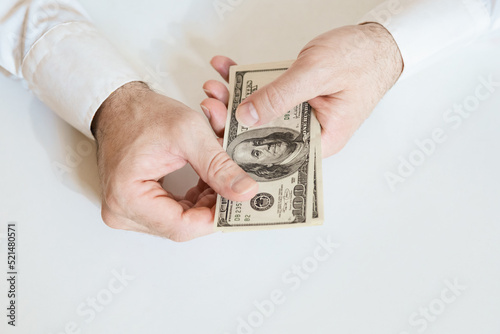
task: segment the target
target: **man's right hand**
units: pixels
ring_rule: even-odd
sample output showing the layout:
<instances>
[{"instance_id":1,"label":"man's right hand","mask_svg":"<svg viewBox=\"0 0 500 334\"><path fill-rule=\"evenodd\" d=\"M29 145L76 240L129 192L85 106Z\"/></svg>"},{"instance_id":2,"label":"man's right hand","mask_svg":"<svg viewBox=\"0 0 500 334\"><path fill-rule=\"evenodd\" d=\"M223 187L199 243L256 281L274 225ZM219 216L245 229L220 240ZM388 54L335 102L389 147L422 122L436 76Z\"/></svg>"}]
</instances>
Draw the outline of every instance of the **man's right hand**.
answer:
<instances>
[{"instance_id":1,"label":"man's right hand","mask_svg":"<svg viewBox=\"0 0 500 334\"><path fill-rule=\"evenodd\" d=\"M249 200L256 194L258 186L243 170L232 161L223 149L201 115L179 102L151 91L146 85L139 82L132 82L120 88L105 101L96 115L92 125L98 147L98 165L102 189L102 218L107 225L114 228L137 231L161 236L177 241L185 241L213 232L214 207L216 192L227 198L237 201ZM188 162L201 178L197 186L188 191L185 197L177 198L163 189L161 183L164 176L184 166Z\"/></svg>"}]
</instances>

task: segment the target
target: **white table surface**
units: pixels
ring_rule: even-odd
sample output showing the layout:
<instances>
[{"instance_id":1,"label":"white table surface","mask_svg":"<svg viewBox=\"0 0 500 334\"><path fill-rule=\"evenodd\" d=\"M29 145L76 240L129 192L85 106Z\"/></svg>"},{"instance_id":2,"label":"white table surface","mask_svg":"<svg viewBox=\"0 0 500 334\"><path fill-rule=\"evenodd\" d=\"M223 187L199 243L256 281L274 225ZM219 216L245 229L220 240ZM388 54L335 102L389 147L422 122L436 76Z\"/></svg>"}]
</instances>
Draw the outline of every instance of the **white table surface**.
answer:
<instances>
[{"instance_id":1,"label":"white table surface","mask_svg":"<svg viewBox=\"0 0 500 334\"><path fill-rule=\"evenodd\" d=\"M0 279L0 333L54 334L65 333L180 333L341 333L352 334L455 333L500 333L500 118L500 90L490 95L456 130L442 118L446 110L471 98L482 77L492 76L500 81L500 40L488 39L477 43L395 85L342 152L324 162L325 222L323 227L231 234L217 234L181 244L146 235L109 229L100 218L94 147L89 154L89 141L63 122L16 81L0 76L0 267L6 271L6 224L14 220L18 225L18 326L14 329L5 323L7 280ZM216 75L207 64L214 54L227 54L243 64L292 59L309 39L330 28L353 23L380 0L242 1L220 19L211 1L111 0L81 0L102 31L165 92L197 110L203 97L202 83ZM417 148L415 141L429 138L435 128L441 128L448 139L392 192L384 175L397 170L400 156L407 159ZM185 170L167 180L166 188L179 192L193 184L192 172ZM318 237L341 245L321 263L311 258L319 245ZM281 290L282 300L263 316L255 304L267 299ZM290 272L293 265L306 265L310 273L302 278ZM122 286L113 277L123 270L132 278ZM446 286L456 280L464 288L455 295ZM92 319L89 303L96 297L99 310ZM421 313L430 308L427 320Z\"/></svg>"}]
</instances>

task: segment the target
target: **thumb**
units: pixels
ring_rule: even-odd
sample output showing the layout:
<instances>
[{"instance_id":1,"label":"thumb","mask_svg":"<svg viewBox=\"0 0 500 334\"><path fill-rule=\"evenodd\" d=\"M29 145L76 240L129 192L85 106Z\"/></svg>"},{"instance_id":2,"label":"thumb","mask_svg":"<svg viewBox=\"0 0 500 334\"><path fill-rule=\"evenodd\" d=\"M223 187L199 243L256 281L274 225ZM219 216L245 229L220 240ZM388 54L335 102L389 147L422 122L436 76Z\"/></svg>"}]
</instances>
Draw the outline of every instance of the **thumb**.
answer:
<instances>
[{"instance_id":1,"label":"thumb","mask_svg":"<svg viewBox=\"0 0 500 334\"><path fill-rule=\"evenodd\" d=\"M236 201L244 201L249 200L257 194L258 184L246 172L233 161L220 145L215 137L204 138L200 138L199 145L190 145L194 149L188 153L188 161L197 173L215 192L228 199Z\"/></svg>"},{"instance_id":2,"label":"thumb","mask_svg":"<svg viewBox=\"0 0 500 334\"><path fill-rule=\"evenodd\" d=\"M284 114L296 106L304 102L314 98L319 94L316 91L317 81L312 76L311 69L296 61L288 70L275 80L269 84L261 88L244 100L239 106L236 112L236 118L243 126L256 126L267 123L272 120Z\"/></svg>"}]
</instances>

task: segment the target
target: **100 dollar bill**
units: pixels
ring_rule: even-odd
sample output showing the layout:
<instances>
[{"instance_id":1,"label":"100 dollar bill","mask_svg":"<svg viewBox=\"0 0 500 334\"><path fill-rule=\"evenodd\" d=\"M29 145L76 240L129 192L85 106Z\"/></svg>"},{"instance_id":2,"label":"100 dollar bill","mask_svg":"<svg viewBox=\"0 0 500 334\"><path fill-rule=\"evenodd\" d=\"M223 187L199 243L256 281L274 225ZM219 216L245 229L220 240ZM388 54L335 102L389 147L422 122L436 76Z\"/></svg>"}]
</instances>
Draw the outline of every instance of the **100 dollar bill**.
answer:
<instances>
[{"instance_id":1,"label":"100 dollar bill","mask_svg":"<svg viewBox=\"0 0 500 334\"><path fill-rule=\"evenodd\" d=\"M259 183L259 190L256 196L247 202L237 202L218 196L216 205L215 230L235 231L318 225L323 221L321 160L320 136L321 128L309 104L304 102L270 123L256 127L248 128L238 123L235 116L236 109L240 103L258 89L271 82L287 70L291 62L243 66L232 66L230 72L230 97L224 139L224 148L232 159Z\"/></svg>"}]
</instances>

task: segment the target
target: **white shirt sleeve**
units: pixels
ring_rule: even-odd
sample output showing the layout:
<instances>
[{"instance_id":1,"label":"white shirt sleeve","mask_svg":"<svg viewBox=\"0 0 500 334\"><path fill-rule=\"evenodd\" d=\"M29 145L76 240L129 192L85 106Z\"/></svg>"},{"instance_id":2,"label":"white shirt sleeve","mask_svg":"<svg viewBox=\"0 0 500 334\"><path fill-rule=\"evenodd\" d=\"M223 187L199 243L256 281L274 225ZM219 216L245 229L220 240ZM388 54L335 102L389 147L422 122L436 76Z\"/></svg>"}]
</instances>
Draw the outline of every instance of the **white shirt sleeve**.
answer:
<instances>
[{"instance_id":1,"label":"white shirt sleeve","mask_svg":"<svg viewBox=\"0 0 500 334\"><path fill-rule=\"evenodd\" d=\"M404 63L404 77L422 67L423 63L442 51L450 51L467 44L481 36L500 27L500 1L496 0L390 0L384 2L364 16L361 22L376 22L381 24L392 34L400 49Z\"/></svg>"},{"instance_id":2,"label":"white shirt sleeve","mask_svg":"<svg viewBox=\"0 0 500 334\"><path fill-rule=\"evenodd\" d=\"M92 25L82 7L74 0L0 0L0 68L7 74L26 80L29 87L39 99L69 123L92 139L90 127L94 114L107 97L114 91L126 83L143 79L132 67Z\"/></svg>"}]
</instances>

